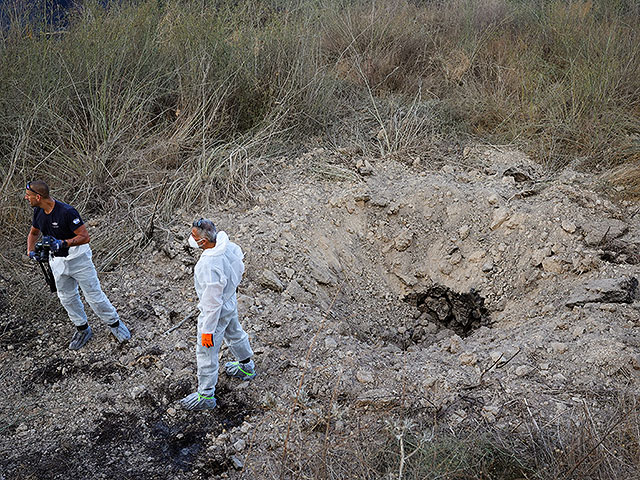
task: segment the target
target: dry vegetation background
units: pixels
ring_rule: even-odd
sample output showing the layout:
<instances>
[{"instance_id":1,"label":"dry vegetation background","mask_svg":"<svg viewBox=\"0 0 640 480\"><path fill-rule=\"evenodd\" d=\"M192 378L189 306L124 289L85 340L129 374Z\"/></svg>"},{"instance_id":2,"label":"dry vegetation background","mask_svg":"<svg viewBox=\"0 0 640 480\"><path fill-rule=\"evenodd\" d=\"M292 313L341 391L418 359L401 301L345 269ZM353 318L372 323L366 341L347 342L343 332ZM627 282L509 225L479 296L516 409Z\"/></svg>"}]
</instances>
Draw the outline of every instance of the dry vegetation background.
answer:
<instances>
[{"instance_id":1,"label":"dry vegetation background","mask_svg":"<svg viewBox=\"0 0 640 480\"><path fill-rule=\"evenodd\" d=\"M45 178L60 196L86 214L110 216L113 229L102 233L94 248L104 250L102 269L119 262L144 245L153 232L152 227L170 219L178 208L189 210L207 202L236 196L251 197L251 179L265 162L315 146L356 148L372 156L410 156L441 142L460 145L473 140L517 146L552 171L567 165L600 173L609 192L630 199L640 199L640 5L634 0L588 1L501 0L405 1L199 1L144 0L105 7L88 1L51 23L48 9L24 10L22 2L5 2L0 42L0 224L6 248L0 250L1 273L18 289L28 290L14 256L21 252L30 215L22 199L26 180ZM568 471L583 466L597 440L596 436L560 457L545 450L544 440L525 449L529 458L515 458L510 446L489 440L445 438L438 444L404 436L405 427L397 426L398 435L390 437L387 451L374 462L381 475L396 468L401 457L406 478L424 478L426 470L446 478L466 478L469 471L486 471L486 478L514 478L531 470ZM613 419L610 440L621 445L639 432L619 429L622 419ZM590 436L588 417L575 420L585 438ZM609 467L603 458L593 471Z\"/></svg>"}]
</instances>

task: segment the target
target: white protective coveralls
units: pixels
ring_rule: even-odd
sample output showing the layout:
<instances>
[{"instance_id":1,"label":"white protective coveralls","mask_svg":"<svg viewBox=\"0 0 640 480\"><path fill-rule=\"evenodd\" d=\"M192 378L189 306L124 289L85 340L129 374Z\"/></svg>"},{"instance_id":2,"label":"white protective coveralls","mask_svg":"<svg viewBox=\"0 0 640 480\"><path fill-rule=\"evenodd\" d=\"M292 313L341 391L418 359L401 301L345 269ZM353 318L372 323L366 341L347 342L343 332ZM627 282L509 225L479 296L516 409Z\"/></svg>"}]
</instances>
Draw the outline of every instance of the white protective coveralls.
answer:
<instances>
[{"instance_id":1,"label":"white protective coveralls","mask_svg":"<svg viewBox=\"0 0 640 480\"><path fill-rule=\"evenodd\" d=\"M196 353L198 376L198 393L205 396L213 396L218 378L219 361L218 356L223 339L236 360L244 360L253 356L247 334L240 325L238 317L236 290L244 273L243 254L241 248L230 240L224 231L217 232L215 247L204 250L194 269L194 282L199 301L198 308L200 312L198 319ZM202 347L202 334L213 334L213 347Z\"/></svg>"},{"instance_id":2,"label":"white protective coveralls","mask_svg":"<svg viewBox=\"0 0 640 480\"><path fill-rule=\"evenodd\" d=\"M69 247L69 253L67 257L52 257L49 262L55 281L58 296L74 325L79 326L87 324L87 317L78 290L78 286L82 289L85 299L97 316L107 325L111 325L119 321L119 315L102 290L100 284L97 273L92 261L92 252L89 244Z\"/></svg>"}]
</instances>

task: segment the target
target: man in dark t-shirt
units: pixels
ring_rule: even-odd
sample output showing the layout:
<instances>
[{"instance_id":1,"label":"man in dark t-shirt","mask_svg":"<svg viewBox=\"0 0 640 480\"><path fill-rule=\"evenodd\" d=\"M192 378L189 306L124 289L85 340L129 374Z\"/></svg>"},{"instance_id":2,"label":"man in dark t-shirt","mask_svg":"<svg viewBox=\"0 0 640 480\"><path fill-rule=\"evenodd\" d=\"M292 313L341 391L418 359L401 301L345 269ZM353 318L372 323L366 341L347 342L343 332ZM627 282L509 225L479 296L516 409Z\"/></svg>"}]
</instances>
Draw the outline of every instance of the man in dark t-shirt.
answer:
<instances>
[{"instance_id":1,"label":"man in dark t-shirt","mask_svg":"<svg viewBox=\"0 0 640 480\"><path fill-rule=\"evenodd\" d=\"M119 342L124 342L130 338L130 331L120 319L117 312L101 289L96 270L91 260L92 254L89 244L90 238L86 226L76 209L69 205L54 199L49 194L49 187L44 181L33 181L26 185L25 198L33 208L32 226L27 238L27 250L30 258L35 258L35 245L40 234L50 237L52 256L50 263L57 289L58 297L77 329L68 348L75 350L82 348L92 336L92 330L88 323L87 317L77 287L82 289L86 300L96 314L109 328Z\"/></svg>"}]
</instances>

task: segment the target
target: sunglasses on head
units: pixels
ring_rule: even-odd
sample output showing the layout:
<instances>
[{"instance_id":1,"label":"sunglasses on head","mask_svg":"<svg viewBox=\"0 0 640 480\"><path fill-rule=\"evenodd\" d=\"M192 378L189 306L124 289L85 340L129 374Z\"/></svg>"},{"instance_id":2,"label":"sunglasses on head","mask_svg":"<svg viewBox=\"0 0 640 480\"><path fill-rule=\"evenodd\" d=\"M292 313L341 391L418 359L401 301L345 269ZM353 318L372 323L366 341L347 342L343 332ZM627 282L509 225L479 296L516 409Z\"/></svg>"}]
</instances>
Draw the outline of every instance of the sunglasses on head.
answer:
<instances>
[{"instance_id":1,"label":"sunglasses on head","mask_svg":"<svg viewBox=\"0 0 640 480\"><path fill-rule=\"evenodd\" d=\"M198 228L202 228L204 223L207 220L203 218L200 218L200 219L193 222L192 226Z\"/></svg>"},{"instance_id":2,"label":"sunglasses on head","mask_svg":"<svg viewBox=\"0 0 640 480\"><path fill-rule=\"evenodd\" d=\"M26 190L27 190L38 195L42 196L42 193L39 192L31 188L31 182L28 182L26 185Z\"/></svg>"}]
</instances>

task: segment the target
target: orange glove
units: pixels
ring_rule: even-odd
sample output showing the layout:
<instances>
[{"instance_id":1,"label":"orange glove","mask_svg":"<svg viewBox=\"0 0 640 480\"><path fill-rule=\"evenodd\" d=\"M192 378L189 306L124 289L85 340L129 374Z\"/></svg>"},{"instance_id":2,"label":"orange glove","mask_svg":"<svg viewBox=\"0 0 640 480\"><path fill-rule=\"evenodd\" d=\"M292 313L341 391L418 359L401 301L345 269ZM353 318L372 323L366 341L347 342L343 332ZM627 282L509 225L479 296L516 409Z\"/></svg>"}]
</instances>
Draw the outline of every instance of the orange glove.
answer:
<instances>
[{"instance_id":1,"label":"orange glove","mask_svg":"<svg viewBox=\"0 0 640 480\"><path fill-rule=\"evenodd\" d=\"M212 347L213 345L213 334L202 334L201 338L201 342L204 347Z\"/></svg>"}]
</instances>

